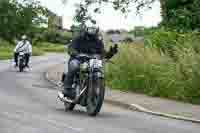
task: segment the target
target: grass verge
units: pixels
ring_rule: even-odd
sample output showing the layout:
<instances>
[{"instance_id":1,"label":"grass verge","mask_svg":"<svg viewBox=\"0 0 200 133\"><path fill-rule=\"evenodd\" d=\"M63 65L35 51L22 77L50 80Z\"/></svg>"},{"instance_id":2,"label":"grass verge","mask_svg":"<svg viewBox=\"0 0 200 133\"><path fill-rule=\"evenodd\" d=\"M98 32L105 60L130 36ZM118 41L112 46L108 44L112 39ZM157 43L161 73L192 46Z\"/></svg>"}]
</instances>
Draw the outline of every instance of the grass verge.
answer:
<instances>
[{"instance_id":1,"label":"grass verge","mask_svg":"<svg viewBox=\"0 0 200 133\"><path fill-rule=\"evenodd\" d=\"M57 44L45 42L39 42L41 43L36 43L38 44L34 46L45 52L57 52L59 53L62 52L60 53L64 52L65 46L61 44Z\"/></svg>"},{"instance_id":2,"label":"grass verge","mask_svg":"<svg viewBox=\"0 0 200 133\"><path fill-rule=\"evenodd\" d=\"M200 104L200 81L199 83L200 75L200 56L192 47L188 48L184 51L179 49L173 52L176 53L176 61L170 55L166 54L162 55L157 48L145 48L138 45L130 44L120 45L120 53L113 58L114 64L110 64L106 65L106 70L107 84L112 88L121 90L126 91L130 91L139 93L143 93L151 96L162 97L178 100L195 104Z\"/></svg>"}]
</instances>

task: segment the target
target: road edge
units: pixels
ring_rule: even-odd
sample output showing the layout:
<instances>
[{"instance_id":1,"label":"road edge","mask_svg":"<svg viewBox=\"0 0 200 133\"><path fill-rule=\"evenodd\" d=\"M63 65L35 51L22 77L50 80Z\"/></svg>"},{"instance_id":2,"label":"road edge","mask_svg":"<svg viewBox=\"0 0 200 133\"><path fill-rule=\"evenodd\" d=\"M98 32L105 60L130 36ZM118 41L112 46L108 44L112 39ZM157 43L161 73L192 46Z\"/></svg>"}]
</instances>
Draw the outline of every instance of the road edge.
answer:
<instances>
[{"instance_id":1,"label":"road edge","mask_svg":"<svg viewBox=\"0 0 200 133\"><path fill-rule=\"evenodd\" d=\"M109 99L105 98L105 102L109 104L116 105L114 106L119 106L123 108L128 109L132 111L136 111L145 113L157 116L165 117L166 118L170 118L178 120L188 121L189 122L196 123L200 124L200 120L192 118L182 116L178 115L176 115L160 112L153 111L143 107L137 104L129 104L122 102L111 99ZM56 81L50 79L48 74L49 70L48 68L47 71L45 71L43 75L44 75L45 80L49 82L50 83L55 86L56 89L59 89L56 87L60 87L61 84L60 83L56 83Z\"/></svg>"}]
</instances>

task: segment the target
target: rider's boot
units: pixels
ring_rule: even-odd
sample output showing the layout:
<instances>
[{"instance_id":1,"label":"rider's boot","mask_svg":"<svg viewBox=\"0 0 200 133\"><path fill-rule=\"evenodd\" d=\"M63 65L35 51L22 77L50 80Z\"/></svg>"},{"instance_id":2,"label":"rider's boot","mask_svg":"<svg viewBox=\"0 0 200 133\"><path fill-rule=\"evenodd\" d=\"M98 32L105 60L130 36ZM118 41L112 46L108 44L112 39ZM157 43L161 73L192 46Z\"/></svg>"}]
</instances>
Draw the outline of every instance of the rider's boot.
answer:
<instances>
[{"instance_id":1,"label":"rider's boot","mask_svg":"<svg viewBox=\"0 0 200 133\"><path fill-rule=\"evenodd\" d=\"M18 68L18 63L16 62L14 62L16 68L17 66Z\"/></svg>"},{"instance_id":2,"label":"rider's boot","mask_svg":"<svg viewBox=\"0 0 200 133\"><path fill-rule=\"evenodd\" d=\"M62 92L65 98L66 97L71 99L75 99L76 97L76 93L74 88L65 88Z\"/></svg>"}]
</instances>

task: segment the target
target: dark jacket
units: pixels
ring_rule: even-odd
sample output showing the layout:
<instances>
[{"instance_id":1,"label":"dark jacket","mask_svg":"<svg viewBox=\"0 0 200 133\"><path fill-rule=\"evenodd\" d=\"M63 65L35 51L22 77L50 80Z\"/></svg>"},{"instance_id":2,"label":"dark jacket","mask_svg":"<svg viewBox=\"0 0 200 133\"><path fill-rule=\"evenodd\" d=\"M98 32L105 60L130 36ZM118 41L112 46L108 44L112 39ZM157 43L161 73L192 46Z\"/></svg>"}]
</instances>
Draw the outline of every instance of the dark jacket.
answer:
<instances>
[{"instance_id":1,"label":"dark jacket","mask_svg":"<svg viewBox=\"0 0 200 133\"><path fill-rule=\"evenodd\" d=\"M98 54L103 55L104 53L104 45L102 41L98 39L93 39L87 40L82 37L76 37L78 38L74 39L69 47L74 50L75 50L79 53L90 54Z\"/></svg>"},{"instance_id":2,"label":"dark jacket","mask_svg":"<svg viewBox=\"0 0 200 133\"><path fill-rule=\"evenodd\" d=\"M74 51L71 55L72 57L77 54L82 53L91 55L94 54L98 54L102 56L104 58L108 58L106 59L112 58L112 57L116 52L112 49L114 48L110 48L110 51L108 52L106 52L104 48L104 44L102 40L100 40L97 38L95 38L88 40L82 37L78 37L76 38L75 38L69 46L70 47L68 47L70 51Z\"/></svg>"}]
</instances>

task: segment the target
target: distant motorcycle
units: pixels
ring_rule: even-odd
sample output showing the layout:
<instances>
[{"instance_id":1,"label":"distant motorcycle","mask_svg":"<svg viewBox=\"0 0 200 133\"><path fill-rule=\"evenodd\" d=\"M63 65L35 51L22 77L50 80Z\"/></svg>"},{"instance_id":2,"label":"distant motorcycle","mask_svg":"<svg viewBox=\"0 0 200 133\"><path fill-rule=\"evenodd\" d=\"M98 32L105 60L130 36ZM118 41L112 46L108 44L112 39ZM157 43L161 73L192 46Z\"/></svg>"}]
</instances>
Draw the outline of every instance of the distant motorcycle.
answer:
<instances>
[{"instance_id":1,"label":"distant motorcycle","mask_svg":"<svg viewBox=\"0 0 200 133\"><path fill-rule=\"evenodd\" d=\"M81 62L80 68L79 72L77 72L75 77L73 80L73 87L76 91L76 96L75 100L70 100L69 98L65 97L64 96L62 92L58 92L58 97L63 103L64 101L65 110L68 111L72 111L77 103L87 108L87 113L91 116L96 116L100 111L104 100L105 90L104 76L103 65L103 60L97 55L92 55L92 56L84 54L82 54L77 57Z\"/></svg>"},{"instance_id":2,"label":"distant motorcycle","mask_svg":"<svg viewBox=\"0 0 200 133\"><path fill-rule=\"evenodd\" d=\"M24 70L26 61L25 54L24 52L20 52L18 56L18 62L19 66L18 64L19 70L21 72L25 71Z\"/></svg>"}]
</instances>

